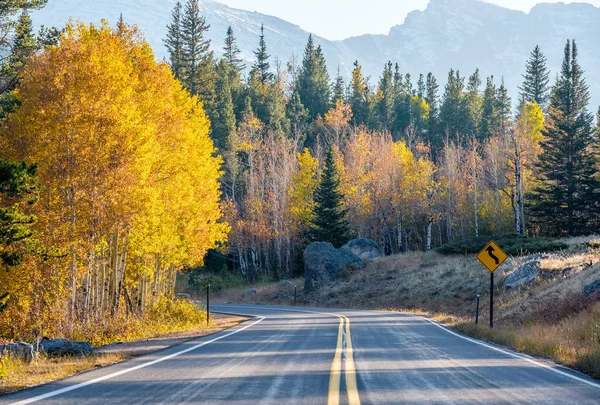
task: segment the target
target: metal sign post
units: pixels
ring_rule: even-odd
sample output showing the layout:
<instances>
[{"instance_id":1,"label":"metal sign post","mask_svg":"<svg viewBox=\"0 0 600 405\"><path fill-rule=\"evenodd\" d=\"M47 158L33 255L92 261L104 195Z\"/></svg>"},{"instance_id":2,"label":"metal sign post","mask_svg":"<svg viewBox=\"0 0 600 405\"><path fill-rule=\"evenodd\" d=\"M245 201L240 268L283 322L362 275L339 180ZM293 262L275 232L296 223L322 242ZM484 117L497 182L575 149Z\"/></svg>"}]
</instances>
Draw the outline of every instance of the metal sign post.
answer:
<instances>
[{"instance_id":1,"label":"metal sign post","mask_svg":"<svg viewBox=\"0 0 600 405\"><path fill-rule=\"evenodd\" d=\"M494 273L506 260L508 256L493 240L487 244L477 256L479 260L490 272L490 328L493 328L494 286Z\"/></svg>"},{"instance_id":2,"label":"metal sign post","mask_svg":"<svg viewBox=\"0 0 600 405\"><path fill-rule=\"evenodd\" d=\"M206 291L207 295L206 302L207 302L206 309L206 320L207 326L209 325L210 309L210 284L208 284L207 287Z\"/></svg>"},{"instance_id":3,"label":"metal sign post","mask_svg":"<svg viewBox=\"0 0 600 405\"><path fill-rule=\"evenodd\" d=\"M477 293L476 298L476 317L475 321L476 325L478 324L479 314L479 309L481 293Z\"/></svg>"}]
</instances>

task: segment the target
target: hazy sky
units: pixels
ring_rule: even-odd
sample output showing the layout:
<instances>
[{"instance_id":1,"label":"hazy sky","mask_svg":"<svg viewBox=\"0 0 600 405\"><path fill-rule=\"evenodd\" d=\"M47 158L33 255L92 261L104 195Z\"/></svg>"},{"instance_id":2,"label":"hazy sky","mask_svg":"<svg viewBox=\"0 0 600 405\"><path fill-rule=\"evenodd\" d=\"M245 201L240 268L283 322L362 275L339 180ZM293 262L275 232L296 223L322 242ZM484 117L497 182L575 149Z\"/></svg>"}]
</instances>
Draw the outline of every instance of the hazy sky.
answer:
<instances>
[{"instance_id":1,"label":"hazy sky","mask_svg":"<svg viewBox=\"0 0 600 405\"><path fill-rule=\"evenodd\" d=\"M217 0L233 7L273 15L296 24L309 31L330 40L335 40L368 33L381 34L387 34L392 26L403 23L408 12L418 9L423 10L426 6L429 0L263 0ZM560 2L556 0L539 1L533 0L488 0L488 2L528 12L535 4L543 2ZM600 8L600 0L579 0L579 2L591 3ZM568 3L572 1L562 1Z\"/></svg>"}]
</instances>

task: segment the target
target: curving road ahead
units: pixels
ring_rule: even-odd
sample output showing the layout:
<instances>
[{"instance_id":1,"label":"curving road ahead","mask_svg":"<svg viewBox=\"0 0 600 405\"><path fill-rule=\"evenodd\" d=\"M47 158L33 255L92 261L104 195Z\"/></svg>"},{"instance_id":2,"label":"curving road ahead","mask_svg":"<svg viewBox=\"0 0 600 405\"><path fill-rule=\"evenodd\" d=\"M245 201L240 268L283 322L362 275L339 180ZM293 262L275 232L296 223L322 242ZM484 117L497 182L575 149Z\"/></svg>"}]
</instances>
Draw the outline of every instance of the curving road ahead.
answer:
<instances>
[{"instance_id":1,"label":"curving road ahead","mask_svg":"<svg viewBox=\"0 0 600 405\"><path fill-rule=\"evenodd\" d=\"M109 367L0 398L0 404L232 404L433 404L600 404L600 384L578 373L458 335L424 318L398 313L307 308L236 305L213 305L215 311L255 316L251 320L231 330Z\"/></svg>"}]
</instances>

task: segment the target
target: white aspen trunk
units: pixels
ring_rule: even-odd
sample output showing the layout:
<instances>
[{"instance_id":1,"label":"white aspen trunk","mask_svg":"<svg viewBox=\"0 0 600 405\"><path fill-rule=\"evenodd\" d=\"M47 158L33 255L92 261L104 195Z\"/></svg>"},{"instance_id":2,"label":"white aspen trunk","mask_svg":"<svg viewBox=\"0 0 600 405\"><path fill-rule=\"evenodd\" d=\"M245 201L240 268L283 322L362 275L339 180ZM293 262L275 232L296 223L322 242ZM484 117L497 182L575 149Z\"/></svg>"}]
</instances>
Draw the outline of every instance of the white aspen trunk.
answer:
<instances>
[{"instance_id":1,"label":"white aspen trunk","mask_svg":"<svg viewBox=\"0 0 600 405\"><path fill-rule=\"evenodd\" d=\"M431 251L432 235L432 227L433 223L430 218L427 227L427 239L426 250L427 252Z\"/></svg>"},{"instance_id":2,"label":"white aspen trunk","mask_svg":"<svg viewBox=\"0 0 600 405\"><path fill-rule=\"evenodd\" d=\"M72 286L71 309L71 321L74 322L75 320L76 294L77 296L77 268L76 263L75 252L74 247L71 247L71 260L72 282Z\"/></svg>"}]
</instances>

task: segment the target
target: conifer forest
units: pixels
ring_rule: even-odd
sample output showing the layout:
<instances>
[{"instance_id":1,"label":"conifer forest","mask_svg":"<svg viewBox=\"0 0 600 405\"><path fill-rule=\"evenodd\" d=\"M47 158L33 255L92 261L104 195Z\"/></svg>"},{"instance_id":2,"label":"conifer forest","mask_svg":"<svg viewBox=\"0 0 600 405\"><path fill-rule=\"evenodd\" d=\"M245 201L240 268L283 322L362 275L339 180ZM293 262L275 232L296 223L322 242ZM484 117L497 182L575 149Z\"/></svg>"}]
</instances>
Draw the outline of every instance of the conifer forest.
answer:
<instances>
[{"instance_id":1,"label":"conifer forest","mask_svg":"<svg viewBox=\"0 0 600 405\"><path fill-rule=\"evenodd\" d=\"M400 71L395 61L381 61L381 76L366 78L358 60L349 78L327 70L324 53L310 35L297 61L280 61L270 55L268 37L257 34L253 64L243 62L234 24L224 33L222 44L209 43L205 34L210 29L196 0L176 3L164 42L171 57L159 62L140 31L125 21L92 25L74 21L64 28L35 31L28 11L44 6L45 0L3 0L0 9L0 205L0 335L10 338L32 337L101 320L141 316L164 298L173 298L177 273L217 263L247 281L288 279L303 274L302 251L312 241L328 241L338 248L354 237L373 239L390 255L415 250L428 251L449 243L484 235L511 234L560 237L595 233L600 229L600 109L592 104L575 37L564 40L564 59L560 71L548 71L542 43L523 62L523 80L518 94L509 94L501 77L482 77L477 69L468 73L450 69L446 77L436 77L425 67L417 78ZM219 45L223 50L220 58L210 48Z\"/></svg>"}]
</instances>

